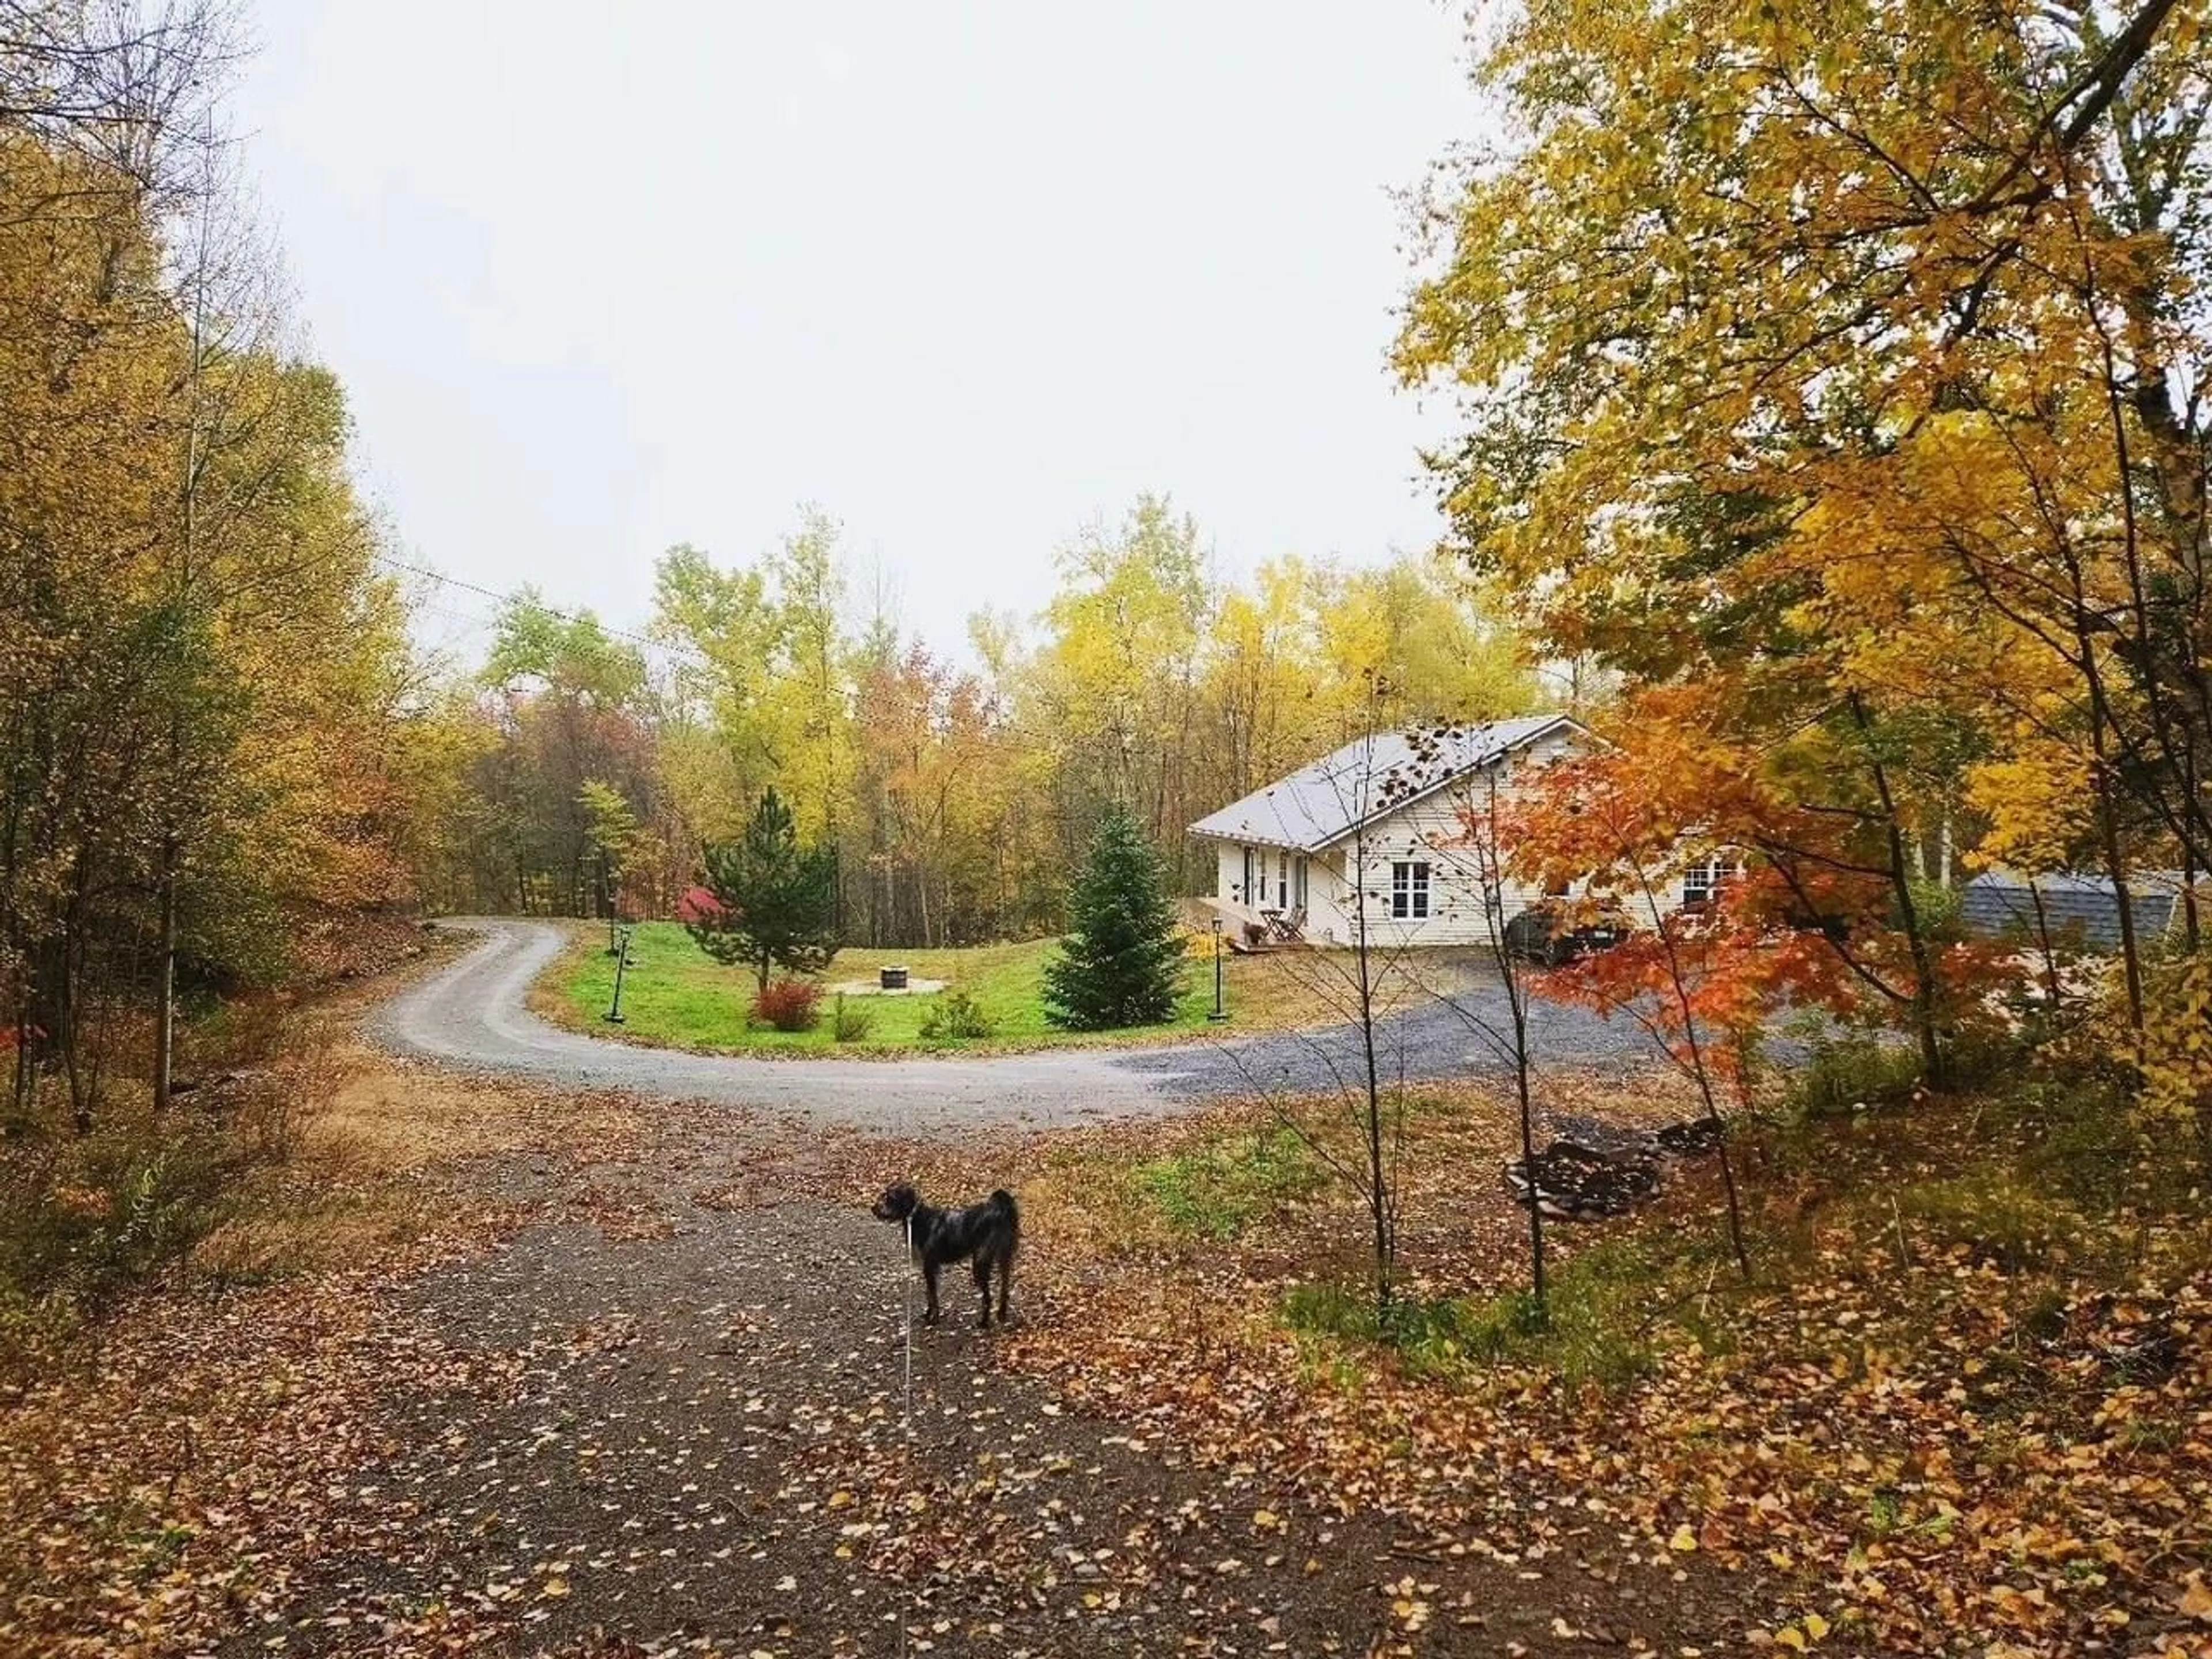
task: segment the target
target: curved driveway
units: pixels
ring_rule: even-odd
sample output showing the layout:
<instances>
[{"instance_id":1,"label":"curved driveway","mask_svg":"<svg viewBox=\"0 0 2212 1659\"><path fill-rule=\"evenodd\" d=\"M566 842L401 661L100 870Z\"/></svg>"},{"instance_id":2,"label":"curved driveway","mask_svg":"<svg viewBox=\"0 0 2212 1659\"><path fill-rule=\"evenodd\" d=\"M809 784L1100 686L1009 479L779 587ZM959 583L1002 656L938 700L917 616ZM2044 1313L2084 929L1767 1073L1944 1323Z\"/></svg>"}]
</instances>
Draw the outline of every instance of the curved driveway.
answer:
<instances>
[{"instance_id":1,"label":"curved driveway","mask_svg":"<svg viewBox=\"0 0 2212 1659\"><path fill-rule=\"evenodd\" d=\"M1321 1091L1360 1070L1358 1032L1351 1028L1219 1041L1199 1040L1147 1049L1066 1048L1022 1054L860 1060L838 1058L769 1060L639 1047L562 1030L538 1018L526 1006L531 982L561 953L565 936L543 922L481 918L441 924L483 935L465 957L410 988L376 1012L369 1029L389 1047L468 1070L527 1078L573 1089L603 1089L671 1099L711 1101L797 1113L818 1122L900 1133L963 1124L1045 1127L1173 1110L1193 1101L1272 1091ZM1425 1079L1498 1071L1498 1060L1458 1013L1437 1006L1395 1018L1378 1030L1382 1062L1390 1077ZM1538 1004L1532 1011L1534 1049L1547 1065L1634 1064L1654 1056L1642 1035L1572 1010ZM1460 1000L1478 1012L1503 1013L1502 995L1487 987Z\"/></svg>"}]
</instances>

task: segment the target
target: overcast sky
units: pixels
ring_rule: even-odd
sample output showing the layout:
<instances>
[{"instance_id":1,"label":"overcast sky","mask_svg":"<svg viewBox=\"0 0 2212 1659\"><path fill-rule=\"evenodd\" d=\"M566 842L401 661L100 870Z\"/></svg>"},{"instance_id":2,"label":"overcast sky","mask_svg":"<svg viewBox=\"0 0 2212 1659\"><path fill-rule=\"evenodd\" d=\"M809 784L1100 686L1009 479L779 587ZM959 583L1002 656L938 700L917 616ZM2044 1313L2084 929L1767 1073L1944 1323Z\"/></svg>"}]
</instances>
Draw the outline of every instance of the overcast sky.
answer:
<instances>
[{"instance_id":1,"label":"overcast sky","mask_svg":"<svg viewBox=\"0 0 2212 1659\"><path fill-rule=\"evenodd\" d=\"M644 620L657 553L688 539L728 563L756 558L816 501L842 520L856 565L890 573L907 623L947 647L981 605L1034 611L1051 591L1051 551L1083 524L1160 489L1198 516L1228 574L1285 551L1369 560L1432 541L1437 527L1414 448L1434 428L1382 364L1407 270L1397 190L1480 118L1464 79L1459 8L1427 0L1127 0L1117 6L890 0L769 4L713 0L258 0L234 109L260 214L280 242L313 348L349 387L364 479L409 556L502 592L525 580L623 624Z\"/></svg>"}]
</instances>

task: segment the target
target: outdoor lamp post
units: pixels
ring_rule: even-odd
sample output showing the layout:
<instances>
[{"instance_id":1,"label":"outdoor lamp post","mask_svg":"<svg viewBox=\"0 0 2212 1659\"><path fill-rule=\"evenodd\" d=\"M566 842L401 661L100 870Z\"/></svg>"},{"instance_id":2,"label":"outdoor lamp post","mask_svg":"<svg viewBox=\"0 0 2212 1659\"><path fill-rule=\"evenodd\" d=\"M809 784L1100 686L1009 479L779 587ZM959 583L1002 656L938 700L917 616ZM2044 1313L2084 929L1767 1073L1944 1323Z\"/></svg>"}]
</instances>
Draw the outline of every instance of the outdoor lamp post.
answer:
<instances>
[{"instance_id":1,"label":"outdoor lamp post","mask_svg":"<svg viewBox=\"0 0 2212 1659\"><path fill-rule=\"evenodd\" d=\"M1212 919L1212 929L1213 939L1213 959L1215 986L1215 1006L1208 1017L1211 1023L1222 1023L1227 1018L1224 1000L1222 943L1223 923L1218 915Z\"/></svg>"},{"instance_id":2,"label":"outdoor lamp post","mask_svg":"<svg viewBox=\"0 0 2212 1659\"><path fill-rule=\"evenodd\" d=\"M605 1018L610 1023L623 1024L625 1020L621 1010L621 999L630 938L629 930L624 929L620 933L616 948L617 967L611 1006Z\"/></svg>"},{"instance_id":3,"label":"outdoor lamp post","mask_svg":"<svg viewBox=\"0 0 2212 1659\"><path fill-rule=\"evenodd\" d=\"M601 900L605 906L610 931L609 954L616 954L617 948L617 933L619 913L618 897L605 852L602 849L599 857L599 872Z\"/></svg>"}]
</instances>

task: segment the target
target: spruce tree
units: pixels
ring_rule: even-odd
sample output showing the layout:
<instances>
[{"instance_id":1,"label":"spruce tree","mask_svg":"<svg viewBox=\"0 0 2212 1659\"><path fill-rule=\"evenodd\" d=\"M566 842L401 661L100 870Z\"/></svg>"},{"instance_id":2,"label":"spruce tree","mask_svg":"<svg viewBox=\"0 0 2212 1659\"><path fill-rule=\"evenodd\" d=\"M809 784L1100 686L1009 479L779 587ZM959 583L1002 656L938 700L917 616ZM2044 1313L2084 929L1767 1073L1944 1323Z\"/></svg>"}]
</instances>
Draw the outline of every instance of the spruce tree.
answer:
<instances>
[{"instance_id":1,"label":"spruce tree","mask_svg":"<svg viewBox=\"0 0 2212 1659\"><path fill-rule=\"evenodd\" d=\"M1181 992L1184 949L1173 907L1164 891L1159 860L1132 817L1118 805L1109 810L1094 839L1086 867L1071 895L1072 929L1060 957L1048 965L1044 983L1047 1018L1063 1028L1092 1030L1164 1023L1172 1017Z\"/></svg>"},{"instance_id":2,"label":"spruce tree","mask_svg":"<svg viewBox=\"0 0 2212 1659\"><path fill-rule=\"evenodd\" d=\"M836 854L834 846L802 846L790 811L772 787L764 793L742 836L733 842L709 845L703 851L703 880L714 902L685 920L688 929L704 951L726 964L745 963L755 969L759 990L766 991L772 966L800 974L817 973L826 967L839 948L836 924Z\"/></svg>"}]
</instances>

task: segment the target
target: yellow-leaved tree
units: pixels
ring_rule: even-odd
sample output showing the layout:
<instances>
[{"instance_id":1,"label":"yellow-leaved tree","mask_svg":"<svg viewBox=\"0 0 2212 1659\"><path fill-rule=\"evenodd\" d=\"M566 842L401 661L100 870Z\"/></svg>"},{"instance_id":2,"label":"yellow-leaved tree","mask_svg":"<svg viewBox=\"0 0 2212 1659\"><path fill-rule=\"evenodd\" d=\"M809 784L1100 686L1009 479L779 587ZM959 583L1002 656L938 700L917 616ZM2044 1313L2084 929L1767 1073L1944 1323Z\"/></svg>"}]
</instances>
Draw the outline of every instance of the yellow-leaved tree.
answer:
<instances>
[{"instance_id":1,"label":"yellow-leaved tree","mask_svg":"<svg viewBox=\"0 0 2212 1659\"><path fill-rule=\"evenodd\" d=\"M2206 663L2206 410L2198 395L2212 352L2198 283L2212 248L2200 198L2207 160L2205 0L2147 0L2115 12L2008 1L1966 9L1923 0L1735 6L1532 0L1500 27L1478 70L1508 114L1509 143L1448 163L1425 204L1430 265L1409 300L1397 353L1402 376L1456 398L1463 432L1431 458L1462 555L1511 593L1543 650L1595 655L1638 686L1724 686L1692 703L1823 818L1852 826L1846 862L1881 873L1922 977L1942 971L1928 878L1954 844L1999 826L1992 853L2096 859L2121 896L2145 862L2195 875L2212 859L2212 808L2201 785L2212 730ZM2132 1015L2142 1018L2139 939L2124 948ZM2050 784L2081 778L2088 809Z\"/></svg>"}]
</instances>

